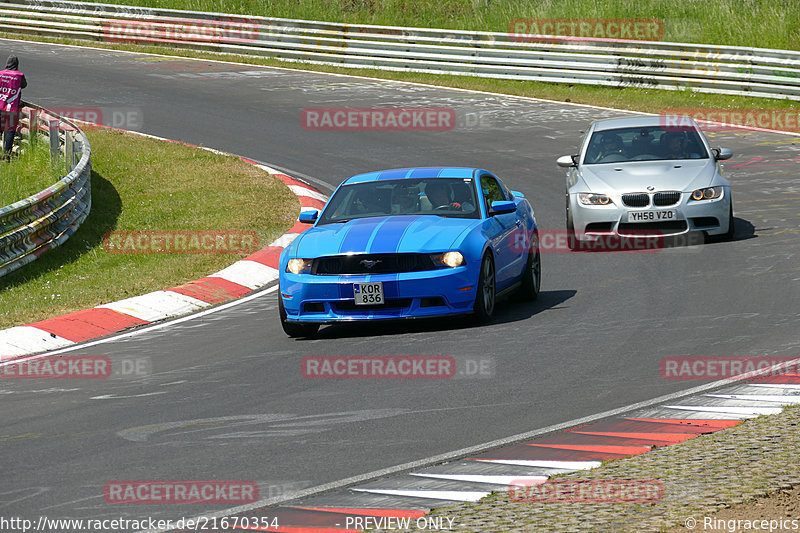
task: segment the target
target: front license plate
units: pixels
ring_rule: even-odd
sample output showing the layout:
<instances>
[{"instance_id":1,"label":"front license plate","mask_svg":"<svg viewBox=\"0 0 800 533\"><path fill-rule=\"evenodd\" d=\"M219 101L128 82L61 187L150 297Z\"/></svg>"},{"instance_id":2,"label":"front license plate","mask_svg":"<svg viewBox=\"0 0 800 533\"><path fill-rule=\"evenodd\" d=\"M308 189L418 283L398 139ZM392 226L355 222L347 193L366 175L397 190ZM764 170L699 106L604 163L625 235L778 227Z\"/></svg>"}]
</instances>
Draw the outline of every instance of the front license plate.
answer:
<instances>
[{"instance_id":1,"label":"front license plate","mask_svg":"<svg viewBox=\"0 0 800 533\"><path fill-rule=\"evenodd\" d=\"M632 211L628 213L628 222L650 222L676 220L677 218L677 212L674 210L647 210L645 211Z\"/></svg>"},{"instance_id":2,"label":"front license plate","mask_svg":"<svg viewBox=\"0 0 800 533\"><path fill-rule=\"evenodd\" d=\"M353 283L353 289L356 305L379 305L384 303L384 296L382 282L373 282L369 283Z\"/></svg>"}]
</instances>

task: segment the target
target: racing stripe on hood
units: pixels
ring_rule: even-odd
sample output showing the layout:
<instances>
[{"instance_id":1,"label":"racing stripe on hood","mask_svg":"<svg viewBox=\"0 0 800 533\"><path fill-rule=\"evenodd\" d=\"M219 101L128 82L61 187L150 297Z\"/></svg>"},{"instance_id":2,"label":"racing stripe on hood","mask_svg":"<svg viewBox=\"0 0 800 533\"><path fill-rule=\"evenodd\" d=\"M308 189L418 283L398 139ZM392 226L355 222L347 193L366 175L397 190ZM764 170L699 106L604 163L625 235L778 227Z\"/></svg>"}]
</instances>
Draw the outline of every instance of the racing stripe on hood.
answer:
<instances>
[{"instance_id":1,"label":"racing stripe on hood","mask_svg":"<svg viewBox=\"0 0 800 533\"><path fill-rule=\"evenodd\" d=\"M347 234L342 239L339 249L339 253L357 252L365 250L373 234L387 219L380 217L375 218L365 218L356 220L352 222Z\"/></svg>"},{"instance_id":2,"label":"racing stripe on hood","mask_svg":"<svg viewBox=\"0 0 800 533\"><path fill-rule=\"evenodd\" d=\"M393 169L379 172L376 179L381 180L402 179L407 177L412 171L412 169Z\"/></svg>"},{"instance_id":3,"label":"racing stripe on hood","mask_svg":"<svg viewBox=\"0 0 800 533\"><path fill-rule=\"evenodd\" d=\"M397 252L404 236L409 230L421 217L414 215L402 215L391 217L385 220L385 223L377 227L373 233L365 249L366 253L388 253ZM374 250L376 240L378 243L379 250Z\"/></svg>"}]
</instances>

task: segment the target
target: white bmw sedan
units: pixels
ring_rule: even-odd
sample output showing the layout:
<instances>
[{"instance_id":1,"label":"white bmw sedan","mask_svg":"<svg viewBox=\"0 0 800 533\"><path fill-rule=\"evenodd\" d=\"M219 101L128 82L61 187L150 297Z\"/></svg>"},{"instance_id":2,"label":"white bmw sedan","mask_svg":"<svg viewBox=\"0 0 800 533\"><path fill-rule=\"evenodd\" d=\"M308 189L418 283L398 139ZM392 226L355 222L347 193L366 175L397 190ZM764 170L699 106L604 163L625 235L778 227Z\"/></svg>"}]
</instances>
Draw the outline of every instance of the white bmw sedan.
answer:
<instances>
[{"instance_id":1,"label":"white bmw sedan","mask_svg":"<svg viewBox=\"0 0 800 533\"><path fill-rule=\"evenodd\" d=\"M593 122L582 141L580 154L563 156L557 159L558 166L567 167L566 186L566 211L567 231L575 236L571 243L595 240L610 235L635 238L649 235L672 236L700 230L707 236L731 239L734 233L733 215L730 182L724 177L720 161L731 158L734 152L725 148L712 148L694 120L686 116L667 121L664 116L614 119Z\"/></svg>"}]
</instances>

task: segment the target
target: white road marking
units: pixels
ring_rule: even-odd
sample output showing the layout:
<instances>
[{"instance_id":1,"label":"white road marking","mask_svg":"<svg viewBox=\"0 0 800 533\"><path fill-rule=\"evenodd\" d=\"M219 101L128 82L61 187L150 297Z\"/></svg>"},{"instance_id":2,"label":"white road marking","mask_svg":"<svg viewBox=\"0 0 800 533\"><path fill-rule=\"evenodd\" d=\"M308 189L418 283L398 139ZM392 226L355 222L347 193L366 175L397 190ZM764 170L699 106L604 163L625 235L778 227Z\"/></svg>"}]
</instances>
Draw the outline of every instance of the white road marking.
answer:
<instances>
[{"instance_id":1,"label":"white road marking","mask_svg":"<svg viewBox=\"0 0 800 533\"><path fill-rule=\"evenodd\" d=\"M783 409L779 407L749 407L727 406L701 406L679 405L665 405L666 409L682 410L704 412L722 413L740 416L756 416L781 413Z\"/></svg>"},{"instance_id":2,"label":"white road marking","mask_svg":"<svg viewBox=\"0 0 800 533\"><path fill-rule=\"evenodd\" d=\"M769 402L773 402L785 404L796 404L800 403L800 395L762 395L740 394L707 394L704 396L727 399L751 401Z\"/></svg>"},{"instance_id":3,"label":"white road marking","mask_svg":"<svg viewBox=\"0 0 800 533\"><path fill-rule=\"evenodd\" d=\"M0 331L0 360L6 356L14 356L43 350L60 348L74 344L73 342L32 326L16 326Z\"/></svg>"},{"instance_id":4,"label":"white road marking","mask_svg":"<svg viewBox=\"0 0 800 533\"><path fill-rule=\"evenodd\" d=\"M246 260L240 260L212 275L249 288L253 290L258 288L278 279L278 271L273 268L254 261Z\"/></svg>"},{"instance_id":5,"label":"white road marking","mask_svg":"<svg viewBox=\"0 0 800 533\"><path fill-rule=\"evenodd\" d=\"M172 326L181 323L211 314L246 303L253 299L263 297L277 291L277 285L269 288L227 303L197 313L156 324L151 325L134 330L96 340L74 345L44 353L28 357L15 359L12 361L3 362L0 367L10 364L22 361L33 360L69 352L115 341L136 336Z\"/></svg>"},{"instance_id":6,"label":"white road marking","mask_svg":"<svg viewBox=\"0 0 800 533\"><path fill-rule=\"evenodd\" d=\"M96 307L110 309L126 315L134 317L147 322L155 322L173 316L187 314L211 305L201 300L172 291L159 290L149 293L101 305Z\"/></svg>"},{"instance_id":7,"label":"white road marking","mask_svg":"<svg viewBox=\"0 0 800 533\"><path fill-rule=\"evenodd\" d=\"M518 466L534 467L549 468L563 470L589 470L601 466L601 461L563 461L541 460L531 460L479 459L475 461L498 464L502 464Z\"/></svg>"},{"instance_id":8,"label":"white road marking","mask_svg":"<svg viewBox=\"0 0 800 533\"><path fill-rule=\"evenodd\" d=\"M396 496L414 497L418 498L453 501L470 502L476 502L485 497L491 494L491 492L465 491L450 491L418 490L361 489L350 489L357 492Z\"/></svg>"},{"instance_id":9,"label":"white road marking","mask_svg":"<svg viewBox=\"0 0 800 533\"><path fill-rule=\"evenodd\" d=\"M96 396L89 398L95 400L118 399L123 399L144 397L164 394L168 393L165 391L157 391L159 392L154 392L138 394L134 395L118 396L113 394Z\"/></svg>"},{"instance_id":10,"label":"white road marking","mask_svg":"<svg viewBox=\"0 0 800 533\"><path fill-rule=\"evenodd\" d=\"M516 484L538 484L543 483L549 479L548 476L524 475L502 475L442 474L413 473L409 475L421 477L456 481L478 483L483 483L499 485L510 485L514 482L520 482Z\"/></svg>"},{"instance_id":11,"label":"white road marking","mask_svg":"<svg viewBox=\"0 0 800 533\"><path fill-rule=\"evenodd\" d=\"M327 196L321 193L312 190L306 187L295 185L288 185L289 189L297 196L302 197L308 197L324 202L328 200Z\"/></svg>"}]
</instances>

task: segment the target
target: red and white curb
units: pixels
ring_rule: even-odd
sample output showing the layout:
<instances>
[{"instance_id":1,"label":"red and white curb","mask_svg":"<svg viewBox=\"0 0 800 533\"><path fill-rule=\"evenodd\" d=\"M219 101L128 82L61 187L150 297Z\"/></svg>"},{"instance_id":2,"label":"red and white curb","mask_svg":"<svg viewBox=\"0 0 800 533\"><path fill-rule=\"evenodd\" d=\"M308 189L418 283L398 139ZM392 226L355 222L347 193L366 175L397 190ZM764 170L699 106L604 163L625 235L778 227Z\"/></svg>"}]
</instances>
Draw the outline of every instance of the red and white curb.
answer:
<instances>
[{"instance_id":1,"label":"red and white curb","mask_svg":"<svg viewBox=\"0 0 800 533\"><path fill-rule=\"evenodd\" d=\"M446 509L441 509L438 517L427 517L431 509L466 502L475 502L495 492L509 491L512 486L524 486L544 483L553 475L597 468L604 460L619 459L648 452L657 447L668 446L738 425L744 419L780 412L784 406L800 403L800 374L784 372L731 383L713 393L697 392L676 400L665 400L615 416L611 416L498 448L489 449L466 457L354 484L321 494L296 499L282 506L265 505L234 511L253 517L277 517L280 527L248 528L253 530L293 533L356 533L366 528L402 528L459 530L458 523L431 523L426 520L440 520L448 515Z\"/></svg>"},{"instance_id":2,"label":"red and white curb","mask_svg":"<svg viewBox=\"0 0 800 533\"><path fill-rule=\"evenodd\" d=\"M141 295L25 325L0 330L0 361L61 348L121 331L126 329L180 316L241 297L278 279L278 264L281 251L309 226L298 222L286 233L264 248L211 275L178 286ZM324 205L327 197L307 184L269 167L243 157L233 156L258 167L282 180L300 200L302 210L320 210ZM140 135L166 141L177 142L144 134ZM206 149L219 154L230 155L216 150Z\"/></svg>"}]
</instances>

